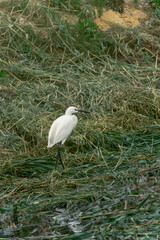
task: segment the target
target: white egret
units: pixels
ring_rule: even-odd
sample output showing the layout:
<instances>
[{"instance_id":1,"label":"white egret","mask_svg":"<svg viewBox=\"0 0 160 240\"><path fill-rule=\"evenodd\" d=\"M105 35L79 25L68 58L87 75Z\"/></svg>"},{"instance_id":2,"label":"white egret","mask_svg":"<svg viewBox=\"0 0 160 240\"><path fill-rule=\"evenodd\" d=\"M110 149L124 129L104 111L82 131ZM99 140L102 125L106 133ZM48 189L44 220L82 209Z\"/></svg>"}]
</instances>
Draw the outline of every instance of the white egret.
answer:
<instances>
[{"instance_id":1,"label":"white egret","mask_svg":"<svg viewBox=\"0 0 160 240\"><path fill-rule=\"evenodd\" d=\"M74 128L76 127L78 120L77 116L73 115L72 114L80 112L89 113L88 111L81 110L75 107L72 106L66 109L65 115L63 115L58 118L53 122L49 131L48 140L48 146L46 147L50 148L54 145L58 143L61 142L61 146L62 146L71 133ZM63 169L64 169L63 161L62 161L60 153L60 148L59 143L58 145L58 156L62 165Z\"/></svg>"}]
</instances>

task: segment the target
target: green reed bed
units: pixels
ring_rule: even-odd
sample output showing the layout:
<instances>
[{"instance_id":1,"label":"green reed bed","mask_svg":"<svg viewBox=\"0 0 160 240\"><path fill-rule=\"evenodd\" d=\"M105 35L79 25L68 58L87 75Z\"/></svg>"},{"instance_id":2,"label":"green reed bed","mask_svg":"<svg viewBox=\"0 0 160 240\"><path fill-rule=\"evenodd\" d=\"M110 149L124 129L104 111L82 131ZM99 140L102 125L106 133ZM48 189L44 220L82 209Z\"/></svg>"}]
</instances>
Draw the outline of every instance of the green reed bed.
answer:
<instances>
[{"instance_id":1,"label":"green reed bed","mask_svg":"<svg viewBox=\"0 0 160 240\"><path fill-rule=\"evenodd\" d=\"M94 23L94 12L90 5L85 6L86 11L73 3L75 10L69 8L65 1L62 2L63 8L58 5L51 5L49 1L32 5L26 0L23 4L18 1L10 1L10 5L2 2L0 45L1 43L0 62L0 87L1 113L0 148L1 152L0 163L1 167L0 172L0 234L0 238L49 239L159 239L159 161L160 143L159 134L160 130L159 121L159 83L160 79L159 70L159 20L154 17L150 21L150 25L135 29L114 28L106 32L101 32ZM57 148L47 149L47 137L50 125L54 119L64 113L65 109L72 105L91 111L91 115L80 115L78 126L63 148L62 155L66 168L63 172L60 164L55 171ZM78 17L79 21L71 26L61 18L60 12L65 11L63 6L67 6L67 12Z\"/></svg>"}]
</instances>

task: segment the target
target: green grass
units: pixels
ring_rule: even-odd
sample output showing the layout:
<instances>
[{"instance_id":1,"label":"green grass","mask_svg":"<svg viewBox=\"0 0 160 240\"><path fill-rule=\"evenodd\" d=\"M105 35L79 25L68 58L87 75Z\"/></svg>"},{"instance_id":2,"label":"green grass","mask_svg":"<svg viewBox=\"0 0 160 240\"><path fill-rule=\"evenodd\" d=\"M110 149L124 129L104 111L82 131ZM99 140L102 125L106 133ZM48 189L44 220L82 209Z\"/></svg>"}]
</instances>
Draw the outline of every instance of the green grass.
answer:
<instances>
[{"instance_id":1,"label":"green grass","mask_svg":"<svg viewBox=\"0 0 160 240\"><path fill-rule=\"evenodd\" d=\"M83 10L79 5L75 5L76 1L57 1L55 6L53 1L41 2L37 5L31 5L26 0L22 5L21 1L10 1L10 4L1 3L1 29L0 42L1 46L0 59L0 117L0 148L1 152L0 163L0 238L51 239L158 239L160 211L159 204L159 180L160 130L159 119L160 115L159 100L159 19L155 17L150 20L151 27L145 26L135 29L114 28L106 32L101 32L94 22L94 12L89 3ZM78 125L76 129L66 142L62 151L62 155L66 168L63 172L60 164L56 171L57 147L47 150L47 139L50 126L54 119L64 113L67 107L73 105L91 111L91 115L80 115ZM78 17L79 21L72 26L59 16L62 10ZM97 5L95 0L92 4Z\"/></svg>"}]
</instances>

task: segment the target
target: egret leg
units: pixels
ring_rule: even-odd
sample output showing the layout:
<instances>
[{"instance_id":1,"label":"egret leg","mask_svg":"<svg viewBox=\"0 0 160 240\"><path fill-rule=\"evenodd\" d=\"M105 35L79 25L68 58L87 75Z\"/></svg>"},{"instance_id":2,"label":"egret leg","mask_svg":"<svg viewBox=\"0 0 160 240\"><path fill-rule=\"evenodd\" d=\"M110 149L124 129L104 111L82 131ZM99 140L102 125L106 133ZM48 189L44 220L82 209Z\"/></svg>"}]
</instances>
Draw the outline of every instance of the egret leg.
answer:
<instances>
[{"instance_id":1,"label":"egret leg","mask_svg":"<svg viewBox=\"0 0 160 240\"><path fill-rule=\"evenodd\" d=\"M61 156L60 151L61 147L58 143L58 157L60 161L63 168L64 169L65 169Z\"/></svg>"}]
</instances>

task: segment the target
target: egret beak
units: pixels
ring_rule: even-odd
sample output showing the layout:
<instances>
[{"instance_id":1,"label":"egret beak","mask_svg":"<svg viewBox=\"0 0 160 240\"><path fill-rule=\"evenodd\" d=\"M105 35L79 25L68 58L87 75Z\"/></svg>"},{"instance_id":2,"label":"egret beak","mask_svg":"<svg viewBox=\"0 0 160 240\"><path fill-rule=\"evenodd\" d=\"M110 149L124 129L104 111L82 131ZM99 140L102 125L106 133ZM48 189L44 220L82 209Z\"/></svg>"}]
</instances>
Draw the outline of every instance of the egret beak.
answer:
<instances>
[{"instance_id":1,"label":"egret beak","mask_svg":"<svg viewBox=\"0 0 160 240\"><path fill-rule=\"evenodd\" d=\"M78 112L89 113L90 113L90 112L78 109L77 110Z\"/></svg>"}]
</instances>

